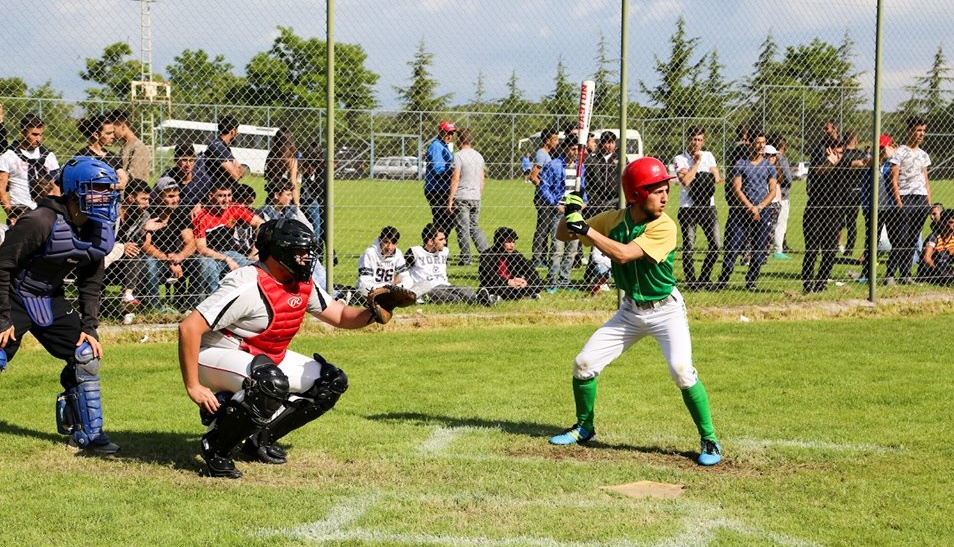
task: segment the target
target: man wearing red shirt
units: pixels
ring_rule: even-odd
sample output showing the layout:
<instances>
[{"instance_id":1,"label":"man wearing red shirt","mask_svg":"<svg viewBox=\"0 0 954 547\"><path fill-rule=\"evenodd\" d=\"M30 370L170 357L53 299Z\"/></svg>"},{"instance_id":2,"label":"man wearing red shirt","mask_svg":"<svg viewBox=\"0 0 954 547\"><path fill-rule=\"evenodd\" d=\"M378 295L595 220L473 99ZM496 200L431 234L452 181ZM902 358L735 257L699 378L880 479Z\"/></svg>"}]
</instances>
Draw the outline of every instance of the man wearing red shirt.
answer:
<instances>
[{"instance_id":1,"label":"man wearing red shirt","mask_svg":"<svg viewBox=\"0 0 954 547\"><path fill-rule=\"evenodd\" d=\"M232 203L232 185L228 182L218 182L211 188L207 198L193 220L193 228L197 250L200 256L201 266L201 274L205 294L210 294L217 289L220 277L227 272L251 264L250 258L235 250L232 237L235 225L240 222L248 224L254 228L262 224L263 220L244 205Z\"/></svg>"}]
</instances>

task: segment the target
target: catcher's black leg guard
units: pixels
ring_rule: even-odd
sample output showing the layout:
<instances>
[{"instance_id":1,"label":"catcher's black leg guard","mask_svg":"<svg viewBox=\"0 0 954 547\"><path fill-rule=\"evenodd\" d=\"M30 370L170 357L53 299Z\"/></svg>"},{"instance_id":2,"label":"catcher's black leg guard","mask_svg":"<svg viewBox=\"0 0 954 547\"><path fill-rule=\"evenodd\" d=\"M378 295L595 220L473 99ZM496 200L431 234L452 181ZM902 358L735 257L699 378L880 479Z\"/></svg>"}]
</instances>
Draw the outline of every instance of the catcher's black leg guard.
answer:
<instances>
[{"instance_id":1,"label":"catcher's black leg guard","mask_svg":"<svg viewBox=\"0 0 954 547\"><path fill-rule=\"evenodd\" d=\"M61 374L61 383L65 390L57 396L56 411L57 430L62 434L70 435L69 444L94 453L107 455L116 453L120 450L119 446L111 442L102 427L103 423L99 372L100 360L94 357L92 349L87 342L76 349L74 356L69 359Z\"/></svg>"},{"instance_id":2,"label":"catcher's black leg guard","mask_svg":"<svg viewBox=\"0 0 954 547\"><path fill-rule=\"evenodd\" d=\"M283 460L285 452L273 444L292 431L318 418L335 406L340 397L348 389L348 380L346 374L340 369L329 363L319 353L313 356L321 365L320 375L311 388L301 394L302 398L287 402L284 410L277 416L256 436L250 439L250 444L254 444L258 449L259 460L266 461L262 454L263 449L278 449Z\"/></svg>"},{"instance_id":3,"label":"catcher's black leg guard","mask_svg":"<svg viewBox=\"0 0 954 547\"><path fill-rule=\"evenodd\" d=\"M240 401L235 399L230 399L217 410L215 426L201 438L202 454L208 465L208 473L212 476L238 478L242 475L235 467L229 455L243 440L256 433L266 425L271 417L282 405L288 393L289 385L287 377L271 360L264 356L258 356L253 360L251 377L245 380L243 387L244 398Z\"/></svg>"}]
</instances>

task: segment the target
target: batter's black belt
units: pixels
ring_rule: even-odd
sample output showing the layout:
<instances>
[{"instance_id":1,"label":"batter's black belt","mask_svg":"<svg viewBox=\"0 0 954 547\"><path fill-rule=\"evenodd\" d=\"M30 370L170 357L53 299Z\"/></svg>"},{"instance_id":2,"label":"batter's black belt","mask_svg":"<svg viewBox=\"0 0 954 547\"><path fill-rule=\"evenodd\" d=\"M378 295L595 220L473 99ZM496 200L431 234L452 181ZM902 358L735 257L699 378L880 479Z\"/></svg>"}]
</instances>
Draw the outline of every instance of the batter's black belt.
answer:
<instances>
[{"instance_id":1,"label":"batter's black belt","mask_svg":"<svg viewBox=\"0 0 954 547\"><path fill-rule=\"evenodd\" d=\"M652 301L633 301L633 305L638 309L643 310L655 309L663 306L671 302L676 302L676 297L671 294L663 299Z\"/></svg>"}]
</instances>

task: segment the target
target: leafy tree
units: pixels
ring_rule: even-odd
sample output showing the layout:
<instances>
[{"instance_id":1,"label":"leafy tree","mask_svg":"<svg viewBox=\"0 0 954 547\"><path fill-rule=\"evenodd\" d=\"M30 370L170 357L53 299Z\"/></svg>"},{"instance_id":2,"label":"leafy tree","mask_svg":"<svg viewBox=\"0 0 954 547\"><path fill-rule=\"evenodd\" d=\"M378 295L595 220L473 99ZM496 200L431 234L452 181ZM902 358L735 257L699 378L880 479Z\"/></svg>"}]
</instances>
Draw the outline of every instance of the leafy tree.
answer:
<instances>
[{"instance_id":1,"label":"leafy tree","mask_svg":"<svg viewBox=\"0 0 954 547\"><path fill-rule=\"evenodd\" d=\"M7 78L0 78L0 97L9 98L15 98L25 96L28 87L25 81L19 77L9 77Z\"/></svg>"},{"instance_id":2,"label":"leafy tree","mask_svg":"<svg viewBox=\"0 0 954 547\"><path fill-rule=\"evenodd\" d=\"M437 112L446 110L453 95L449 93L441 95L436 94L438 83L430 72L430 68L433 62L433 53L427 52L424 40L422 39L414 56L407 64L411 69L410 84L406 87L392 86L397 93L403 109L408 112Z\"/></svg>"},{"instance_id":3,"label":"leafy tree","mask_svg":"<svg viewBox=\"0 0 954 547\"><path fill-rule=\"evenodd\" d=\"M935 113L944 107L948 103L947 98L952 92L945 87L954 79L948 75L951 70L947 64L942 45L939 44L934 56L932 65L925 75L917 78L914 84L904 88L911 96L899 105L899 110L906 115Z\"/></svg>"},{"instance_id":4,"label":"leafy tree","mask_svg":"<svg viewBox=\"0 0 954 547\"><path fill-rule=\"evenodd\" d=\"M705 76L701 81L697 79L693 81L693 87L701 91L701 96L699 104L699 109L705 116L713 118L724 118L730 106L737 97L737 92L733 91L730 82L726 81L723 72L725 66L719 60L718 51L714 49L704 59Z\"/></svg>"},{"instance_id":5,"label":"leafy tree","mask_svg":"<svg viewBox=\"0 0 954 547\"><path fill-rule=\"evenodd\" d=\"M594 103L593 112L594 116L611 116L618 119L619 105L619 74L615 67L615 60L610 57L607 43L604 34L600 32L596 58L597 68L593 76L595 87Z\"/></svg>"},{"instance_id":6,"label":"leafy tree","mask_svg":"<svg viewBox=\"0 0 954 547\"><path fill-rule=\"evenodd\" d=\"M246 87L242 96L246 104L280 106L321 108L325 106L327 78L327 43L317 38L304 38L295 34L293 28L278 26L279 34L268 51L257 53L246 66ZM346 109L370 109L377 105L373 88L379 76L365 67L367 55L360 45L335 42L335 80L339 91L336 97L337 106Z\"/></svg>"},{"instance_id":7,"label":"leafy tree","mask_svg":"<svg viewBox=\"0 0 954 547\"><path fill-rule=\"evenodd\" d=\"M780 69L780 64L777 58L779 54L779 47L770 31L766 38L760 46L760 50L756 61L753 66L755 70L751 76L745 79L742 88L749 94L761 92L763 86L776 82L777 76Z\"/></svg>"},{"instance_id":8,"label":"leafy tree","mask_svg":"<svg viewBox=\"0 0 954 547\"><path fill-rule=\"evenodd\" d=\"M557 70L554 81L554 89L552 93L544 97L544 103L545 111L555 117L561 118L575 114L579 106L579 88L570 81L566 66L561 55L558 61Z\"/></svg>"},{"instance_id":9,"label":"leafy tree","mask_svg":"<svg viewBox=\"0 0 954 547\"><path fill-rule=\"evenodd\" d=\"M130 83L141 78L142 66L139 61L131 58L133 51L129 45L122 41L106 46L100 58L96 59L86 58L85 63L86 69L79 74L82 79L96 84L101 87L86 89L86 96L91 101L116 101L127 102L130 95L131 88Z\"/></svg>"},{"instance_id":10,"label":"leafy tree","mask_svg":"<svg viewBox=\"0 0 954 547\"><path fill-rule=\"evenodd\" d=\"M519 80L514 69L507 83L507 95L499 101L499 111L503 113L527 113L530 103L525 99L523 90L519 86Z\"/></svg>"},{"instance_id":11,"label":"leafy tree","mask_svg":"<svg viewBox=\"0 0 954 547\"><path fill-rule=\"evenodd\" d=\"M659 76L661 82L652 89L640 82L641 90L648 95L652 103L662 107L662 117L673 118L686 118L707 114L699 109L703 91L699 87L698 74L704 62L704 58L694 63L691 59L699 41L699 37L691 38L686 37L685 20L681 15L677 20L675 34L670 38L671 45L669 58L664 61L656 57L655 70Z\"/></svg>"},{"instance_id":12,"label":"leafy tree","mask_svg":"<svg viewBox=\"0 0 954 547\"><path fill-rule=\"evenodd\" d=\"M193 50L186 49L173 59L173 63L165 67L169 80L173 87L173 96L176 103L215 105L227 103L228 96L243 84L243 80L232 73L233 65L227 62L222 54L211 57L203 49Z\"/></svg>"},{"instance_id":13,"label":"leafy tree","mask_svg":"<svg viewBox=\"0 0 954 547\"><path fill-rule=\"evenodd\" d=\"M473 104L478 105L483 105L486 101L486 93L485 76L483 70L478 71L477 79L475 83L475 92Z\"/></svg>"}]
</instances>

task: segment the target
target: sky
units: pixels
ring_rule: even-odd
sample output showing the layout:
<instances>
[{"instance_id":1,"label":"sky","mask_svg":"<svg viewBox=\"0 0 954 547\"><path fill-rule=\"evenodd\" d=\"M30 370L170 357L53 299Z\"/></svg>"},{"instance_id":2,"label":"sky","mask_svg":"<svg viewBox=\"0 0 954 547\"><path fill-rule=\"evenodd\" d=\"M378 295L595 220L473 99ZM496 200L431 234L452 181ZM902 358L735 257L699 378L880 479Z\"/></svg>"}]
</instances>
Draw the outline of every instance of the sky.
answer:
<instances>
[{"instance_id":1,"label":"sky","mask_svg":"<svg viewBox=\"0 0 954 547\"><path fill-rule=\"evenodd\" d=\"M433 57L432 74L439 83L438 93L453 93L452 103L465 103L474 97L478 75L482 73L487 99L504 97L507 83L514 72L525 97L534 100L552 91L557 64L562 60L572 82L592 77L601 35L613 59L619 58L621 13L620 0L469 0L337 0L335 4L335 40L361 45L368 55L367 67L381 76L376 97L384 109L398 106L396 87L406 85L411 77L409 63L422 41ZM838 45L847 31L855 45L855 64L867 92L873 83L876 0L790 0L784 3L747 0L724 2L697 0L629 0L629 86L631 99L646 101L639 91L640 80L653 87L657 82L653 67L656 57L666 59L677 17L685 17L687 37L698 38L698 56L716 49L729 79L739 79L750 73L761 44L770 32L782 48L807 42L816 37ZM86 58L98 58L107 44L127 41L140 56L140 0L34 0L28 9L5 9L5 52L0 58L0 77L22 76L31 87L48 81L68 99L82 99L89 84L78 77ZM299 36L325 38L325 0L155 0L152 4L152 66L160 74L183 49L203 49L212 55L223 54L241 75L253 54L269 49L281 26L291 26ZM935 53L953 26L954 14L943 0L891 0L884 9L883 100L888 106L908 97L903 89L929 68ZM0 0L0 4L23 6L20 0Z\"/></svg>"}]
</instances>

